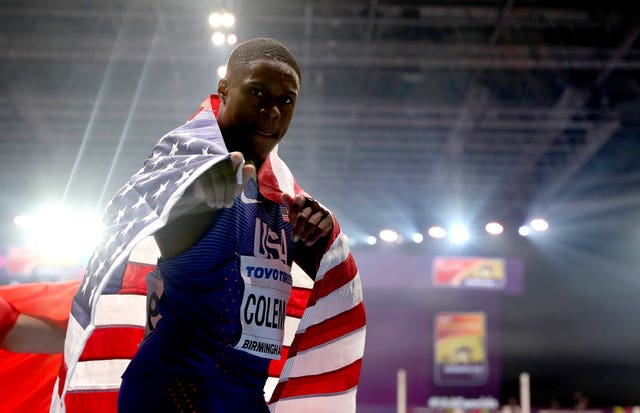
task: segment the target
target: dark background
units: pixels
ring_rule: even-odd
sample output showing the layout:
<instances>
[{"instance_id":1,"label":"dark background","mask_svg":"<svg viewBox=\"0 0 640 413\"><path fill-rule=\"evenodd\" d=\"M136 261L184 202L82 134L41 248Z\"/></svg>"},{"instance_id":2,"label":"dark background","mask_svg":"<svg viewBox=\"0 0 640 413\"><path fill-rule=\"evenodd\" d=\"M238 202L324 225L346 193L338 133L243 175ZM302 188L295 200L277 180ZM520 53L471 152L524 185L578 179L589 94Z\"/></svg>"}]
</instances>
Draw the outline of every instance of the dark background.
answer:
<instances>
[{"instance_id":1,"label":"dark background","mask_svg":"<svg viewBox=\"0 0 640 413\"><path fill-rule=\"evenodd\" d=\"M517 374L530 371L534 405L547 406L553 398L571 408L576 389L588 394L592 405L640 404L638 309L638 255L640 199L639 19L632 2L514 1L442 1L328 0L194 1L110 0L95 2L64 0L2 0L0 4L0 235L1 248L15 246L21 239L12 222L14 216L50 202L62 202L68 207L100 211L115 191L138 167L161 135L187 119L217 84L216 70L231 50L211 45L207 15L222 6L236 13L238 39L269 35L284 41L298 57L303 71L302 91L290 131L280 150L302 186L334 211L357 251L385 252L385 245L367 246L364 239L392 226L408 240L412 232L459 219L469 224L474 236L468 248L451 250L440 242L392 246L425 255L440 253L523 257L525 264L525 293L500 298L503 398L517 393ZM403 285L402 277L390 274L398 283L387 290L367 290L370 337L387 334L386 308L402 313L402 304L429 298ZM550 232L527 240L515 235L519 225L540 214L551 222ZM506 232L497 240L482 235L482 227L489 218L502 221ZM364 368L362 395L371 394L369 367ZM420 363L424 355L405 353L408 362ZM382 389L379 397L389 397L396 389Z\"/></svg>"}]
</instances>

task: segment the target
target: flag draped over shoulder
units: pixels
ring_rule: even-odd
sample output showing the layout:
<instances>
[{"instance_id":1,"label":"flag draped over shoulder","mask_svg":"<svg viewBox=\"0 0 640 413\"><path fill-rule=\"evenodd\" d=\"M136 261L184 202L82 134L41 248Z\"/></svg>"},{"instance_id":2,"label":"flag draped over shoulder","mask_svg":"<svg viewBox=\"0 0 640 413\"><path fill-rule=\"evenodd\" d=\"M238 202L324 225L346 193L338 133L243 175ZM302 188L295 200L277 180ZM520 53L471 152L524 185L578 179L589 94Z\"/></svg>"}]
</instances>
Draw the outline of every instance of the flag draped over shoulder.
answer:
<instances>
[{"instance_id":1,"label":"flag draped over shoulder","mask_svg":"<svg viewBox=\"0 0 640 413\"><path fill-rule=\"evenodd\" d=\"M152 234L167 223L171 211L194 180L213 165L229 157L215 117L219 103L217 96L210 96L188 122L164 136L155 147L141 169L118 192L107 207L104 216L106 231L101 243L89 262L85 276L74 298L68 324L63 360L53 391L51 412L69 412L115 413L121 376L134 354L148 324L146 275L152 271L159 255ZM314 284L295 264L293 270L294 283L285 325L285 348L282 359L272 363L265 393L273 412L298 412L304 399L306 412L354 412L356 391L364 349L365 319L360 278L346 238L334 218L335 227ZM280 194L303 192L282 160L274 150L259 171L260 192L266 197L280 204Z\"/></svg>"}]
</instances>

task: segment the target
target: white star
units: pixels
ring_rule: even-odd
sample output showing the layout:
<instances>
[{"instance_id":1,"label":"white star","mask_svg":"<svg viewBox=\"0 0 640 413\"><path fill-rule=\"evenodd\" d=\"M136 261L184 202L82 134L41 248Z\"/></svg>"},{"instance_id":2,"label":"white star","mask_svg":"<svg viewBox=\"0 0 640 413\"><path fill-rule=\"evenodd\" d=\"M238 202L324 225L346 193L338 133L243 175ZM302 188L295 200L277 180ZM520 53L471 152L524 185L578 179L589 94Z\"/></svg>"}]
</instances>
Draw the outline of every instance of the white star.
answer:
<instances>
[{"instance_id":1,"label":"white star","mask_svg":"<svg viewBox=\"0 0 640 413\"><path fill-rule=\"evenodd\" d=\"M177 142L173 144L172 147L171 151L169 152L169 156L173 156L178 152L179 152L178 144Z\"/></svg>"},{"instance_id":2,"label":"white star","mask_svg":"<svg viewBox=\"0 0 640 413\"><path fill-rule=\"evenodd\" d=\"M129 221L124 229L122 230L121 235L124 235L132 229L134 225L134 221Z\"/></svg>"},{"instance_id":3,"label":"white star","mask_svg":"<svg viewBox=\"0 0 640 413\"><path fill-rule=\"evenodd\" d=\"M128 183L123 189L119 196L122 198L136 185L132 183Z\"/></svg>"},{"instance_id":4,"label":"white star","mask_svg":"<svg viewBox=\"0 0 640 413\"><path fill-rule=\"evenodd\" d=\"M183 161L183 163L185 166L189 164L197 155L192 155L188 157Z\"/></svg>"},{"instance_id":5,"label":"white star","mask_svg":"<svg viewBox=\"0 0 640 413\"><path fill-rule=\"evenodd\" d=\"M99 264L95 271L93 275L96 277L98 277L99 273L101 272L104 267L105 262L103 259Z\"/></svg>"},{"instance_id":6,"label":"white star","mask_svg":"<svg viewBox=\"0 0 640 413\"><path fill-rule=\"evenodd\" d=\"M182 176L176 182L177 185L180 185L188 179L190 175L188 172L182 172Z\"/></svg>"},{"instance_id":7,"label":"white star","mask_svg":"<svg viewBox=\"0 0 640 413\"><path fill-rule=\"evenodd\" d=\"M205 155L209 155L208 148L209 150L209 146L206 146L208 147L202 149L202 154Z\"/></svg>"},{"instance_id":8,"label":"white star","mask_svg":"<svg viewBox=\"0 0 640 413\"><path fill-rule=\"evenodd\" d=\"M152 211L142 220L145 224L146 223L158 217L158 215L155 211Z\"/></svg>"},{"instance_id":9,"label":"white star","mask_svg":"<svg viewBox=\"0 0 640 413\"><path fill-rule=\"evenodd\" d=\"M156 199L164 192L166 191L166 188L169 182L169 181L166 182L162 184L161 184L157 191L153 194L153 198Z\"/></svg>"},{"instance_id":10,"label":"white star","mask_svg":"<svg viewBox=\"0 0 640 413\"><path fill-rule=\"evenodd\" d=\"M82 284L81 290L84 295L86 292L86 288L88 287L89 281L89 277L85 277Z\"/></svg>"},{"instance_id":11,"label":"white star","mask_svg":"<svg viewBox=\"0 0 640 413\"><path fill-rule=\"evenodd\" d=\"M156 159L151 163L153 167L155 167L165 158L163 157L156 157L158 158L154 158Z\"/></svg>"},{"instance_id":12,"label":"white star","mask_svg":"<svg viewBox=\"0 0 640 413\"><path fill-rule=\"evenodd\" d=\"M186 149L188 150L191 143L195 142L196 140L197 142L197 139L192 137L191 139L190 139L184 144Z\"/></svg>"},{"instance_id":13,"label":"white star","mask_svg":"<svg viewBox=\"0 0 640 413\"><path fill-rule=\"evenodd\" d=\"M114 242L115 242L116 238L116 234L112 234L109 239L105 245L105 249L108 249L110 245Z\"/></svg>"},{"instance_id":14,"label":"white star","mask_svg":"<svg viewBox=\"0 0 640 413\"><path fill-rule=\"evenodd\" d=\"M172 169L174 169L176 163L175 161L169 164L164 168L163 167L162 172L168 171Z\"/></svg>"},{"instance_id":15,"label":"white star","mask_svg":"<svg viewBox=\"0 0 640 413\"><path fill-rule=\"evenodd\" d=\"M156 152L154 151L151 157L154 158L156 158L160 156L162 152Z\"/></svg>"},{"instance_id":16,"label":"white star","mask_svg":"<svg viewBox=\"0 0 640 413\"><path fill-rule=\"evenodd\" d=\"M146 203L146 199L147 193L146 193L139 197L139 198L137 202L131 207L135 210L136 210L141 206Z\"/></svg>"},{"instance_id":17,"label":"white star","mask_svg":"<svg viewBox=\"0 0 640 413\"><path fill-rule=\"evenodd\" d=\"M112 261L113 260L116 259L119 254L123 251L123 249L122 245L119 245L116 249L111 256Z\"/></svg>"},{"instance_id":18,"label":"white star","mask_svg":"<svg viewBox=\"0 0 640 413\"><path fill-rule=\"evenodd\" d=\"M126 205L124 208L119 210L116 217L114 221L114 224L117 225L124 216L127 208Z\"/></svg>"},{"instance_id":19,"label":"white star","mask_svg":"<svg viewBox=\"0 0 640 413\"><path fill-rule=\"evenodd\" d=\"M138 181L138 185L142 186L155 179L159 174L149 173L147 178L142 180Z\"/></svg>"}]
</instances>

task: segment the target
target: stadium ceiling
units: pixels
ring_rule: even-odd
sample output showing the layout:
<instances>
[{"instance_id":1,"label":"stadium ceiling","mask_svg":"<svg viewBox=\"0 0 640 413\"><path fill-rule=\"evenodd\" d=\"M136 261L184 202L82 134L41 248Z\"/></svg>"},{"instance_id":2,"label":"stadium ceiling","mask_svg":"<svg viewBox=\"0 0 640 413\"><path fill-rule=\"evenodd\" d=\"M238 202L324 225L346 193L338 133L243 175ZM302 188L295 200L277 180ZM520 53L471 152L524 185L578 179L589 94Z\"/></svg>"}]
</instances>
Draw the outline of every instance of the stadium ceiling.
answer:
<instances>
[{"instance_id":1,"label":"stadium ceiling","mask_svg":"<svg viewBox=\"0 0 640 413\"><path fill-rule=\"evenodd\" d=\"M3 220L35 203L63 199L70 203L100 207L140 166L153 144L166 132L184 121L217 85L216 68L223 63L230 47L218 48L211 44L207 15L221 5L236 14L238 40L261 36L275 37L290 46L301 62L303 87L292 126L280 150L303 187L336 212L351 232L374 233L384 226L403 225L420 230L453 214L465 214L481 220L498 219L516 224L532 215L607 211L640 206L640 84L639 15L629 7L620 9L603 2L596 9L571 1L363 1L343 0L184 2L147 0L90 2L66 0L6 0L0 3L0 167L2 172Z\"/></svg>"}]
</instances>

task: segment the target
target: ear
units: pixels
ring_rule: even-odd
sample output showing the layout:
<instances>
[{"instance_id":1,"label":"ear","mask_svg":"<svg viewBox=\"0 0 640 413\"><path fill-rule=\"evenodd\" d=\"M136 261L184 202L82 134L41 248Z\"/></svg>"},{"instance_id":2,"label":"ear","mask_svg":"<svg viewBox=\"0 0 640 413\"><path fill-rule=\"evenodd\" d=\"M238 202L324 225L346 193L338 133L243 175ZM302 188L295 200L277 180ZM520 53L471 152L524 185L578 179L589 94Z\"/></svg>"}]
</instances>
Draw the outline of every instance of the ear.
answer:
<instances>
[{"instance_id":1,"label":"ear","mask_svg":"<svg viewBox=\"0 0 640 413\"><path fill-rule=\"evenodd\" d=\"M223 103L225 103L228 92L228 85L227 80L223 78L219 80L217 89L217 93Z\"/></svg>"}]
</instances>

